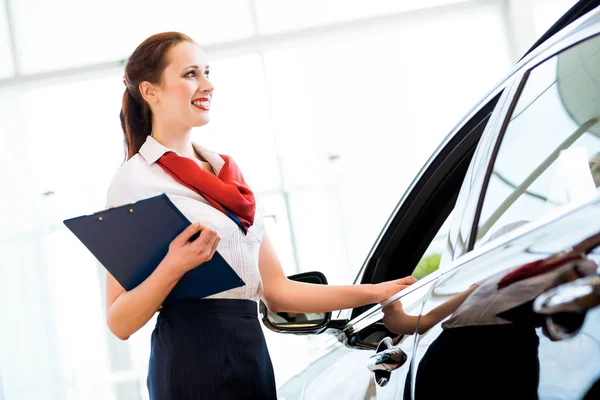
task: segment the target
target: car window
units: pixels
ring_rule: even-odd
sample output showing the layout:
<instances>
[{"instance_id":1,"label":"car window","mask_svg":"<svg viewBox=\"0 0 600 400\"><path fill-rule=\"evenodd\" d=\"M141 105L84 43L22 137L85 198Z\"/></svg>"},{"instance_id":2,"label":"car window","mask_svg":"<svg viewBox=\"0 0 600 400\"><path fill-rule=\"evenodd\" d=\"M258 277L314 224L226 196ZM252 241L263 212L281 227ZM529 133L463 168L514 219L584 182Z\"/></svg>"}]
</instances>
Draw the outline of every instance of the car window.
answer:
<instances>
[{"instance_id":1,"label":"car window","mask_svg":"<svg viewBox=\"0 0 600 400\"><path fill-rule=\"evenodd\" d=\"M594 197L600 180L600 35L572 47L547 60L532 70L529 74L501 141L487 187L478 221L475 246L500 236L520 226L552 213L558 212L567 205Z\"/></svg>"},{"instance_id":2,"label":"car window","mask_svg":"<svg viewBox=\"0 0 600 400\"><path fill-rule=\"evenodd\" d=\"M420 279L439 269L442 254L447 246L449 226L452 219L453 211L452 211L440 228L416 266L411 275L416 279Z\"/></svg>"}]
</instances>

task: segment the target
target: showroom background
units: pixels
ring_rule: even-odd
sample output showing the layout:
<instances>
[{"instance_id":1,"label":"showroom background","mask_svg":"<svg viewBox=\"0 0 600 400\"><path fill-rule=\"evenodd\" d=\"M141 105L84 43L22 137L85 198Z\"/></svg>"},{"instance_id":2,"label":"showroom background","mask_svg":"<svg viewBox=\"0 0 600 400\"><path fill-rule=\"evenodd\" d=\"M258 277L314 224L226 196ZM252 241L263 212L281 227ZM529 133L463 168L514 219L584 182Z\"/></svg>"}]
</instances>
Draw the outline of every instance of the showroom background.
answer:
<instances>
[{"instance_id":1,"label":"showroom background","mask_svg":"<svg viewBox=\"0 0 600 400\"><path fill-rule=\"evenodd\" d=\"M122 133L118 117L123 91L123 64L130 52L149 34L175 29L194 37L208 57L215 89L210 124L195 131L195 141L235 158L258 195L268 228L287 274L315 270L325 273L331 285L352 283L367 253L399 199L428 157L450 130L506 73L533 43L575 0L484 0L462 1L426 0L306 0L297 2L270 0L175 1L109 0L1 0L0 5L0 179L2 186L0 217L0 400L31 399L147 399L146 372L152 321L125 343L113 337L106 327L104 311L104 270L62 223L63 219L103 209L109 181L123 160ZM278 335L266 332L279 386L311 359L306 349L315 338Z\"/></svg>"}]
</instances>

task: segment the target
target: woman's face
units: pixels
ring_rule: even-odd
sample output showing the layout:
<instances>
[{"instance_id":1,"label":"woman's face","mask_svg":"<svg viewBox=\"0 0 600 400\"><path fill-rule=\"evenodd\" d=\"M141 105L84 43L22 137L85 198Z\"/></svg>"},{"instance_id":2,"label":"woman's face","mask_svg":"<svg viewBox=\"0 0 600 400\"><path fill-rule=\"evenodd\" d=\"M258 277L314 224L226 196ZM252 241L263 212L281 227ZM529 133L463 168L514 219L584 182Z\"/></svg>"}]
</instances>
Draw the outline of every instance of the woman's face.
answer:
<instances>
[{"instance_id":1,"label":"woman's face","mask_svg":"<svg viewBox=\"0 0 600 400\"><path fill-rule=\"evenodd\" d=\"M182 42L170 49L167 55L168 59L168 64L162 75L162 84L158 86L156 94L157 102L152 109L156 117L165 122L177 125L185 129L202 126L209 122L209 113L214 87L208 79L209 73L209 67L206 62L205 56L197 45L189 42Z\"/></svg>"}]
</instances>

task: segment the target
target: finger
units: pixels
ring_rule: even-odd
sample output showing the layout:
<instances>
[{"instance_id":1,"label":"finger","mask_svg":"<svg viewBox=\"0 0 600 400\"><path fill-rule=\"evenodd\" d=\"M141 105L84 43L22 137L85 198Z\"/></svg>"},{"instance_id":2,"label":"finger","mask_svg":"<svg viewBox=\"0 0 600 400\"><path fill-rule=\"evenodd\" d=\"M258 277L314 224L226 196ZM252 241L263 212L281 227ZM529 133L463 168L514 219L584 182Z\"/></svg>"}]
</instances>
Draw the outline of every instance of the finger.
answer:
<instances>
[{"instance_id":1,"label":"finger","mask_svg":"<svg viewBox=\"0 0 600 400\"><path fill-rule=\"evenodd\" d=\"M394 307L395 302L392 302L383 307L382 311L383 311L384 316L387 317L391 315L395 314L395 305Z\"/></svg>"},{"instance_id":2,"label":"finger","mask_svg":"<svg viewBox=\"0 0 600 400\"><path fill-rule=\"evenodd\" d=\"M217 242L218 235L214 234L216 235L211 236L204 247L204 251L212 257L214 253L218 240Z\"/></svg>"},{"instance_id":3,"label":"finger","mask_svg":"<svg viewBox=\"0 0 600 400\"><path fill-rule=\"evenodd\" d=\"M177 245L182 246L186 244L194 234L195 234L202 229L202 225L199 223L194 223L192 224L191 224L178 235L172 242L173 243Z\"/></svg>"},{"instance_id":4,"label":"finger","mask_svg":"<svg viewBox=\"0 0 600 400\"><path fill-rule=\"evenodd\" d=\"M402 309L402 305L401 301L397 300L395 300L385 305L382 310L384 314L389 314L395 312L396 308L398 308Z\"/></svg>"},{"instance_id":5,"label":"finger","mask_svg":"<svg viewBox=\"0 0 600 400\"><path fill-rule=\"evenodd\" d=\"M210 240L204 248L203 250L202 250L206 258L206 261L211 260L214 255L215 251L220 239L218 235L216 233Z\"/></svg>"},{"instance_id":6,"label":"finger","mask_svg":"<svg viewBox=\"0 0 600 400\"><path fill-rule=\"evenodd\" d=\"M210 248L210 244L215 236L216 236L216 231L210 228L206 227L201 231L199 238L194 241L194 245L197 250L201 250L205 248L206 247Z\"/></svg>"},{"instance_id":7,"label":"finger","mask_svg":"<svg viewBox=\"0 0 600 400\"><path fill-rule=\"evenodd\" d=\"M217 233L211 243L211 254L213 254L216 250L220 241L220 237Z\"/></svg>"},{"instance_id":8,"label":"finger","mask_svg":"<svg viewBox=\"0 0 600 400\"><path fill-rule=\"evenodd\" d=\"M400 282L406 285L410 285L416 282L417 282L417 278L416 280L413 276L408 276L399 280Z\"/></svg>"}]
</instances>

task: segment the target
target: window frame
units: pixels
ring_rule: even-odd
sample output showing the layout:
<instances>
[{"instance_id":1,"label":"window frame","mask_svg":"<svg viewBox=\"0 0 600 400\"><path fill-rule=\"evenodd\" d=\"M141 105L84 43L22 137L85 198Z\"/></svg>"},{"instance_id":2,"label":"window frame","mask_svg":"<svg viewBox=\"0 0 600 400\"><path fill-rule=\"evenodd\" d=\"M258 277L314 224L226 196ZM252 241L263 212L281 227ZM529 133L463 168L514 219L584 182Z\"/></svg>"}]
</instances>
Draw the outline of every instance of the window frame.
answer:
<instances>
[{"instance_id":1,"label":"window frame","mask_svg":"<svg viewBox=\"0 0 600 400\"><path fill-rule=\"evenodd\" d=\"M503 117L511 106L520 81L520 73L518 72L509 78L502 88L502 92L498 94L499 98L490 115L488 121L477 145L475 153L460 189L455 212L450 228L448 237L450 254L444 254L441 261L448 262L453 261L467 253L472 249L468 246L473 226L472 221L475 217L476 207L473 207L473 199L478 199L482 192L486 174L478 174L475 169L482 165L487 167L496 141L499 130L504 120ZM466 218L466 229L463 236L463 226Z\"/></svg>"}]
</instances>

